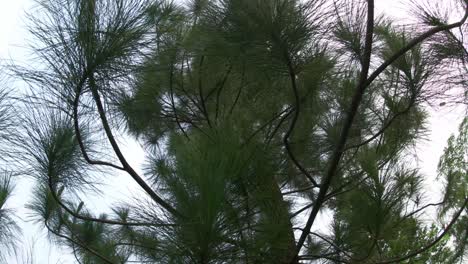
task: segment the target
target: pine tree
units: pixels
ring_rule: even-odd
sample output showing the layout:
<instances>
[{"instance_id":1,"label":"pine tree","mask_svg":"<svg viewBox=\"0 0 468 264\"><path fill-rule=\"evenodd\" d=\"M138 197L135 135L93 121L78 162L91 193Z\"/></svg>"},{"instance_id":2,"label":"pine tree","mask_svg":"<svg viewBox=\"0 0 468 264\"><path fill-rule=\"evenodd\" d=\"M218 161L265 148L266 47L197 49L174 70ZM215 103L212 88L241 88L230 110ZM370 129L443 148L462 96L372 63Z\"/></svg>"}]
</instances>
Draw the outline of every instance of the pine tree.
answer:
<instances>
[{"instance_id":1,"label":"pine tree","mask_svg":"<svg viewBox=\"0 0 468 264\"><path fill-rule=\"evenodd\" d=\"M23 173L35 177L37 184L29 208L34 212L36 221L47 229L53 242L72 251L78 263L200 263L456 263L466 255L468 216L466 186L466 121L462 124L459 137L451 139L439 166L440 178L445 184L443 202L425 204L423 183L425 179L411 158L415 146L427 133L425 104L438 98L447 91L461 91L456 100L466 101L466 46L461 35L466 31L467 1L454 1L452 11L460 10L461 18L453 23L443 8L429 5L416 6L415 15L421 22L414 26L400 26L397 21L374 15L374 1L280 0L193 0L189 1L141 0L43 0L31 18L35 52L39 61L38 67L15 68L16 73L32 86L25 100L17 141ZM141 187L147 197L133 197L134 202L115 204L112 215L93 212L80 198L99 190L99 177L124 172ZM148 158L142 175L130 163L118 140L123 135L129 135L144 145ZM428 223L420 217L421 213L436 205L440 222ZM319 213L328 217L329 230L316 230Z\"/></svg>"},{"instance_id":2,"label":"pine tree","mask_svg":"<svg viewBox=\"0 0 468 264\"><path fill-rule=\"evenodd\" d=\"M13 179L14 173L6 166L10 156L11 156L11 149L7 146L11 144L12 136L14 132L13 128L15 127L13 113L11 110L11 95L3 89L0 89L0 145L2 145L0 152L0 262L6 262L6 258L8 254L15 254L18 241L18 236L20 233L20 229L18 225L18 220L14 210L7 202L12 196L14 185ZM0 82L3 84L4 79L0 77Z\"/></svg>"}]
</instances>

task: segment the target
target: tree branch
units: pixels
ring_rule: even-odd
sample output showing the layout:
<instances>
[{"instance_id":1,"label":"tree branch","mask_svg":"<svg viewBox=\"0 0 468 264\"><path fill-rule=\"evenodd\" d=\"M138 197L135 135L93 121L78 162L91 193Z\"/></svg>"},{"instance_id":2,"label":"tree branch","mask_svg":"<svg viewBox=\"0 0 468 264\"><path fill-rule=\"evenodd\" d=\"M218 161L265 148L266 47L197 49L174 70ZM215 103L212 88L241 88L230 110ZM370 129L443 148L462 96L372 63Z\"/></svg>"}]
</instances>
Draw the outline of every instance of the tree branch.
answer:
<instances>
[{"instance_id":1,"label":"tree branch","mask_svg":"<svg viewBox=\"0 0 468 264\"><path fill-rule=\"evenodd\" d=\"M374 25L374 0L368 0L367 15L367 22L366 37L364 51L364 55L359 83L357 90L353 98L351 106L347 116L336 148L332 155L329 167L324 179L321 184L318 196L314 203L313 209L310 214L305 227L298 241L296 252L296 259L293 259L291 263L297 262L297 257L310 231L316 217L323 203L333 178L335 174L344 151L349 132L353 123L355 117L363 96L365 89L368 85L365 85L369 69L372 50L372 46Z\"/></svg>"},{"instance_id":2,"label":"tree branch","mask_svg":"<svg viewBox=\"0 0 468 264\"><path fill-rule=\"evenodd\" d=\"M88 154L84 145L83 141L79 127L79 123L78 108L80 96L82 92L82 88L87 78L87 74L84 74L83 78L82 78L77 86L76 91L75 98L73 104L73 112L74 128L76 137L82 154L84 158L89 164L94 165L100 165L107 166L120 170L124 170L124 168L108 162L97 160L91 160Z\"/></svg>"},{"instance_id":3,"label":"tree branch","mask_svg":"<svg viewBox=\"0 0 468 264\"><path fill-rule=\"evenodd\" d=\"M174 98L173 80L174 74L174 67L173 63L171 63L170 72L169 84L170 92L170 96L172 109L174 113L175 120L179 128L184 135L188 140L190 140L189 136L187 134L181 124L179 118L176 108Z\"/></svg>"},{"instance_id":4,"label":"tree branch","mask_svg":"<svg viewBox=\"0 0 468 264\"><path fill-rule=\"evenodd\" d=\"M175 226L172 224L160 224L132 222L123 222L111 220L95 218L81 215L81 214L75 212L62 202L55 191L55 189L53 186L52 177L48 176L48 185L51 192L52 196L57 203L68 213L74 217L85 221L89 221L112 225L131 226Z\"/></svg>"},{"instance_id":5,"label":"tree branch","mask_svg":"<svg viewBox=\"0 0 468 264\"><path fill-rule=\"evenodd\" d=\"M288 116L290 114L290 110L291 110L289 107L284 110L274 115L272 118L257 129L250 135L242 145L242 146L246 145L260 132L279 118L284 114L283 118Z\"/></svg>"},{"instance_id":6,"label":"tree branch","mask_svg":"<svg viewBox=\"0 0 468 264\"><path fill-rule=\"evenodd\" d=\"M310 234L311 234L318 237L326 242L335 248L336 250L341 252L346 256L351 259L353 258L346 252L346 251L342 249L337 245L325 237L319 234L314 232L310 232Z\"/></svg>"},{"instance_id":7,"label":"tree branch","mask_svg":"<svg viewBox=\"0 0 468 264\"><path fill-rule=\"evenodd\" d=\"M461 215L463 211L467 208L468 204L468 198L465 198L465 199L464 203L460 209L453 218L452 220L443 231L435 240L423 247L406 255L405 256L396 258L389 260L379 262L375 262L375 264L382 264L399 263L416 256L424 252L434 246L443 239L444 236L448 234L448 233L457 221L458 219Z\"/></svg>"},{"instance_id":8,"label":"tree branch","mask_svg":"<svg viewBox=\"0 0 468 264\"><path fill-rule=\"evenodd\" d=\"M202 55L200 60L198 72L198 89L202 111L205 117L209 127L212 127L211 123L206 106L205 100L203 95L202 78L201 79L202 72L202 68L205 56L203 55Z\"/></svg>"},{"instance_id":9,"label":"tree branch","mask_svg":"<svg viewBox=\"0 0 468 264\"><path fill-rule=\"evenodd\" d=\"M442 201L438 203L430 203L423 206L403 216L402 219L404 219L408 218L412 216L429 207L435 206L439 206L444 204L445 202L446 201Z\"/></svg>"},{"instance_id":10,"label":"tree branch","mask_svg":"<svg viewBox=\"0 0 468 264\"><path fill-rule=\"evenodd\" d=\"M296 77L289 54L285 51L285 55L287 62L288 71L294 95L295 101L294 113L293 118L290 124L290 126L283 138L283 142L285 146L287 153L291 160L301 173L303 173L315 187L319 187L319 185L308 171L301 165L292 152L292 150L289 142L289 138L293 131L298 120L299 115L300 111L300 100L297 87Z\"/></svg>"},{"instance_id":11,"label":"tree branch","mask_svg":"<svg viewBox=\"0 0 468 264\"><path fill-rule=\"evenodd\" d=\"M93 76L90 76L89 83L94 100L96 104L99 115L107 137L114 151L126 172L137 182L154 201L160 205L165 209L171 213L176 216L182 217L182 215L174 208L153 191L151 187L140 177L136 171L132 168L123 155L113 135L105 113L98 90L97 89Z\"/></svg>"},{"instance_id":12,"label":"tree branch","mask_svg":"<svg viewBox=\"0 0 468 264\"><path fill-rule=\"evenodd\" d=\"M346 147L344 151L354 148L358 148L369 143L384 133L399 116L407 114L415 103L415 96L412 96L412 97L408 106L402 111L395 113L390 119L379 131L369 138L360 143Z\"/></svg>"},{"instance_id":13,"label":"tree branch","mask_svg":"<svg viewBox=\"0 0 468 264\"><path fill-rule=\"evenodd\" d=\"M312 226L326 195L328 189L334 176L339 163L344 152L344 148L352 125L364 93L366 89L383 71L400 57L417 45L436 33L451 29L462 25L466 20L468 16L468 8L466 8L464 17L458 22L452 24L436 27L424 33L410 42L398 52L391 57L380 66L367 78L366 77L369 69L370 61L370 57L372 49L373 25L373 0L368 0L368 13L365 50L365 58L359 84L356 92L353 98L351 106L346 119L345 120L342 132L336 148L332 155L331 161L324 180L321 187L316 201L304 229L307 232L303 232L299 240L297 248L297 255L298 255Z\"/></svg>"},{"instance_id":14,"label":"tree branch","mask_svg":"<svg viewBox=\"0 0 468 264\"><path fill-rule=\"evenodd\" d=\"M316 187L314 186L311 186L307 187L299 189L289 191L285 192L282 192L283 197L285 195L289 195L294 194L300 192L304 192L312 189Z\"/></svg>"},{"instance_id":15,"label":"tree branch","mask_svg":"<svg viewBox=\"0 0 468 264\"><path fill-rule=\"evenodd\" d=\"M57 236L70 242L75 245L75 244L79 246L89 252L102 260L106 263L111 264L116 264L111 261L97 252L91 248L90 248L84 244L58 232L54 230L46 223L45 224L46 228L52 233Z\"/></svg>"},{"instance_id":16,"label":"tree branch","mask_svg":"<svg viewBox=\"0 0 468 264\"><path fill-rule=\"evenodd\" d=\"M450 30L450 29L462 26L466 21L468 17L468 7L465 7L465 13L462 19L458 22L446 25L436 27L424 33L410 42L403 48L398 52L396 53L386 61L379 66L369 77L364 84L364 88L368 87L384 70L407 52L417 45L433 35L443 31ZM464 2L468 5L467 1Z\"/></svg>"},{"instance_id":17,"label":"tree branch","mask_svg":"<svg viewBox=\"0 0 468 264\"><path fill-rule=\"evenodd\" d=\"M245 74L245 63L243 63L241 78L239 87L234 101L229 111L229 115L232 115L232 113L240 98L244 84Z\"/></svg>"},{"instance_id":18,"label":"tree branch","mask_svg":"<svg viewBox=\"0 0 468 264\"><path fill-rule=\"evenodd\" d=\"M349 262L342 260L338 258L324 255L318 255L308 254L306 255L302 255L298 257L301 260L309 260L326 259L332 261L336 263L341 263L348 264Z\"/></svg>"}]
</instances>

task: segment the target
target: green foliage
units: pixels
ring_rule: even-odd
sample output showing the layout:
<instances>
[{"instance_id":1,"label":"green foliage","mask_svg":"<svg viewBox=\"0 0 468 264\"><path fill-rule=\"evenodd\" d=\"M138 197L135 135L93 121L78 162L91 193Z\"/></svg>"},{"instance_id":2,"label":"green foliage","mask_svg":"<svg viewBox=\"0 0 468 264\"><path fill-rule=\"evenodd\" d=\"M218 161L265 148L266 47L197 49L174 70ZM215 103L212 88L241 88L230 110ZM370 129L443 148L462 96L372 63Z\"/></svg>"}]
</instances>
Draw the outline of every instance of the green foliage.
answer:
<instances>
[{"instance_id":1,"label":"green foliage","mask_svg":"<svg viewBox=\"0 0 468 264\"><path fill-rule=\"evenodd\" d=\"M456 208L462 205L464 200L468 195L468 175L467 171L468 167L468 150L466 147L468 143L468 118L465 118L459 127L459 133L457 137L452 135L448 140L448 145L445 149L438 166L439 176L443 178L445 184L444 197L444 201L448 201L443 208L442 213L444 214L450 209Z\"/></svg>"},{"instance_id":2,"label":"green foliage","mask_svg":"<svg viewBox=\"0 0 468 264\"><path fill-rule=\"evenodd\" d=\"M40 112L33 113L29 117L23 121L24 137L20 140L28 140L29 144L22 145L23 149L23 158L30 167L29 171L33 177L37 178L41 184L50 185L56 190L63 188L68 188L74 191L79 191L85 189L94 189L92 177L88 171L87 164L81 153L77 139L70 119L57 112L44 115Z\"/></svg>"},{"instance_id":3,"label":"green foliage","mask_svg":"<svg viewBox=\"0 0 468 264\"><path fill-rule=\"evenodd\" d=\"M438 167L439 177L443 179L444 185L444 203L439 213L444 216L450 212L461 206L466 206L464 203L468 196L467 192L468 188L468 150L467 146L468 142L468 118L464 118L459 127L459 132L457 136L452 135L448 140L448 144L444 151L444 155L440 159ZM468 218L466 208L464 214L453 230L453 235L455 238L455 246L457 249L451 261L462 260L466 258L467 252L467 244L468 234L466 231L466 227L468 224Z\"/></svg>"},{"instance_id":4,"label":"green foliage","mask_svg":"<svg viewBox=\"0 0 468 264\"><path fill-rule=\"evenodd\" d=\"M30 96L25 100L17 144L21 152L22 173L34 176L38 182L29 206L37 223L43 223L53 241L73 253L79 263L128 263L132 261L151 263L446 263L463 258L466 243L466 179L467 120L462 124L459 138L452 137L439 166L439 171L446 184L444 204L440 207L439 222L427 222L419 215L424 209L424 177L408 155L427 133L425 101L437 99L432 89L448 68L434 59L436 54L455 64L464 62L463 57L445 54L427 38L449 34L452 41L462 41L452 32L460 24L450 24L437 12L420 11L422 23L443 28L416 42L419 33L382 17L367 23L368 5L365 1L285 0L148 1L128 0L52 0L38 2L44 19L32 18L32 32L38 42L35 51L42 64L36 69L13 69L31 85ZM79 197L99 189L96 175L112 174L117 171L128 174L148 196L133 197L114 205L110 214L93 213ZM119 145L119 137L127 135L142 143L148 158L142 175L124 158L129 155ZM319 211L330 230L318 230L313 224ZM441 225L452 217L447 228ZM0 107L0 126L3 112Z\"/></svg>"},{"instance_id":5,"label":"green foliage","mask_svg":"<svg viewBox=\"0 0 468 264\"><path fill-rule=\"evenodd\" d=\"M14 213L14 210L6 206L7 201L12 194L13 190L12 175L4 173L0 177L0 261L6 261L7 253L15 253L16 247L19 242L18 236L21 233L17 222L18 222Z\"/></svg>"},{"instance_id":6,"label":"green foliage","mask_svg":"<svg viewBox=\"0 0 468 264\"><path fill-rule=\"evenodd\" d=\"M12 148L12 143L14 140L14 131L16 123L15 116L15 112L12 103L11 93L8 93L4 87L0 87L0 143L2 146L0 150L0 262L4 262L7 261L9 255L13 256L16 252L18 246L20 242L21 231L18 224L19 220L14 209L8 201L13 194L13 190L15 186L16 174L11 171L12 166L9 166L15 156L14 148ZM0 75L0 84L3 85L5 80Z\"/></svg>"}]
</instances>

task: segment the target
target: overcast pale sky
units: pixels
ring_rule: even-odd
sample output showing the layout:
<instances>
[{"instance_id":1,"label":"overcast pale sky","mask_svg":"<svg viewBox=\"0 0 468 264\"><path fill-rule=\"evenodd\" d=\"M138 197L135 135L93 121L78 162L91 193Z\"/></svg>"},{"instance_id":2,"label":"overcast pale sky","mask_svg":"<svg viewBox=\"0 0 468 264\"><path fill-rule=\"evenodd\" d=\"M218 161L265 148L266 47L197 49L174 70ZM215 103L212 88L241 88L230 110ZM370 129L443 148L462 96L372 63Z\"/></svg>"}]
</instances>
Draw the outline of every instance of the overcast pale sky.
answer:
<instances>
[{"instance_id":1,"label":"overcast pale sky","mask_svg":"<svg viewBox=\"0 0 468 264\"><path fill-rule=\"evenodd\" d=\"M0 0L0 59L13 59L18 61L27 62L26 38L28 38L24 25L25 20L24 12L32 7L33 0ZM432 116L429 120L431 131L428 141L419 145L419 157L421 161L422 171L427 175L430 183L435 176L438 161L449 135L455 132L463 116L464 107L431 111ZM49 245L45 232L36 228L30 223L22 221L23 234L22 240L26 250L32 248L36 264L75 263L70 255ZM28 219L24 205L30 197L30 183L24 179L17 183L14 198L8 203L9 207L16 208L20 217L24 220ZM405 14L405 9L410 1L376 0L376 7L378 11L384 10L386 14L401 18L410 18ZM95 204L95 208L102 209L111 201L133 188L130 180L124 176L119 176L119 180L114 182L128 182L128 187L118 190L113 186L107 187L112 190L112 194L101 198ZM143 156L134 143L129 142L127 147L132 150L128 158L135 165L141 164ZM21 257L17 259L11 258L8 263L15 264L27 263ZM435 192L437 188L431 185L430 190Z\"/></svg>"}]
</instances>

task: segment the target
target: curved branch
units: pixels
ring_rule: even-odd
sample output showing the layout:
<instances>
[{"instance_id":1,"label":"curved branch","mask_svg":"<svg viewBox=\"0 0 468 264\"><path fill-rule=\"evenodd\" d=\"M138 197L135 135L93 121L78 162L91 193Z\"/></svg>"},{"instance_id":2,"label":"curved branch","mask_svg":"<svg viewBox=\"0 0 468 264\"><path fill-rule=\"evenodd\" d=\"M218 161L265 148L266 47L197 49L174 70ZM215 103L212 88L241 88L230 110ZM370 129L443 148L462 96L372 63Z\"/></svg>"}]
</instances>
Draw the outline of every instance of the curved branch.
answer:
<instances>
[{"instance_id":1,"label":"curved branch","mask_svg":"<svg viewBox=\"0 0 468 264\"><path fill-rule=\"evenodd\" d=\"M374 5L373 0L368 0L368 15L366 35L365 54L365 58L359 84L356 92L353 98L351 106L346 119L345 120L342 132L336 148L332 155L331 161L317 198L312 211L308 219L304 230L307 231L302 234L299 240L296 255L298 255L312 226L326 195L328 189L335 174L344 151L349 132L353 123L364 93L366 89L383 71L400 57L415 46L436 33L440 32L461 26L465 22L468 17L468 8L466 8L464 17L458 22L452 24L436 27L424 33L410 42L403 48L386 61L380 66L367 78L367 74L369 69L372 47L373 27L374 23L373 18L374 13L373 8Z\"/></svg>"},{"instance_id":2,"label":"curved branch","mask_svg":"<svg viewBox=\"0 0 468 264\"><path fill-rule=\"evenodd\" d=\"M396 258L389 260L378 262L373 263L375 264L381 264L400 263L426 251L437 244L441 240L445 237L457 221L461 215L463 211L467 208L468 204L468 198L465 198L465 199L464 203L460 209L453 218L452 220L438 237L433 241L427 245L402 257Z\"/></svg>"},{"instance_id":3,"label":"curved branch","mask_svg":"<svg viewBox=\"0 0 468 264\"><path fill-rule=\"evenodd\" d=\"M468 6L465 9L465 13L462 19L458 22L446 25L436 27L424 33L410 42L403 48L379 66L368 78L363 85L363 89L369 86L385 69L397 60L407 52L420 43L437 33L455 28L461 26L465 23L468 18ZM465 0L466 6L468 4Z\"/></svg>"},{"instance_id":4,"label":"curved branch","mask_svg":"<svg viewBox=\"0 0 468 264\"><path fill-rule=\"evenodd\" d=\"M144 190L153 200L164 208L172 214L176 216L183 217L178 211L165 201L158 195L154 191L138 174L130 165L125 158L122 153L114 137L106 116L101 100L100 96L95 83L93 76L90 76L89 81L90 86L93 97L103 126L107 137L114 151L122 165L124 169Z\"/></svg>"},{"instance_id":5,"label":"curved branch","mask_svg":"<svg viewBox=\"0 0 468 264\"><path fill-rule=\"evenodd\" d=\"M73 112L74 128L76 137L82 154L84 158L89 164L94 165L100 165L107 166L120 170L124 170L124 168L108 162L97 160L91 160L88 154L84 145L83 141L79 127L79 120L78 109L79 101L82 90L82 88L87 78L87 74L85 74L78 84L73 105Z\"/></svg>"},{"instance_id":6,"label":"curved branch","mask_svg":"<svg viewBox=\"0 0 468 264\"><path fill-rule=\"evenodd\" d=\"M293 131L298 120L300 109L300 100L298 92L295 73L289 55L286 51L285 58L286 56L287 64L290 80L294 95L295 101L294 114L293 119L290 124L290 126L283 138L283 142L285 146L287 153L291 160L294 164L300 171L300 172L304 174L315 187L319 187L319 185L312 176L300 163L296 158L292 152L289 142L289 138Z\"/></svg>"},{"instance_id":7,"label":"curved branch","mask_svg":"<svg viewBox=\"0 0 468 264\"><path fill-rule=\"evenodd\" d=\"M54 230L46 223L45 224L46 228L52 233L57 236L70 242L75 245L75 244L79 246L89 252L102 260L106 263L111 264L116 264L111 261L97 252L91 248L90 248L84 244L69 237L65 235L59 233Z\"/></svg>"},{"instance_id":8,"label":"curved branch","mask_svg":"<svg viewBox=\"0 0 468 264\"><path fill-rule=\"evenodd\" d=\"M62 202L55 191L55 189L53 186L52 178L49 176L48 182L48 186L54 199L60 206L62 208L68 213L74 217L85 221L90 221L105 224L115 225L128 226L175 226L172 224L159 224L149 223L129 222L125 222L103 219L96 218L85 216L84 216L75 212Z\"/></svg>"}]
</instances>

